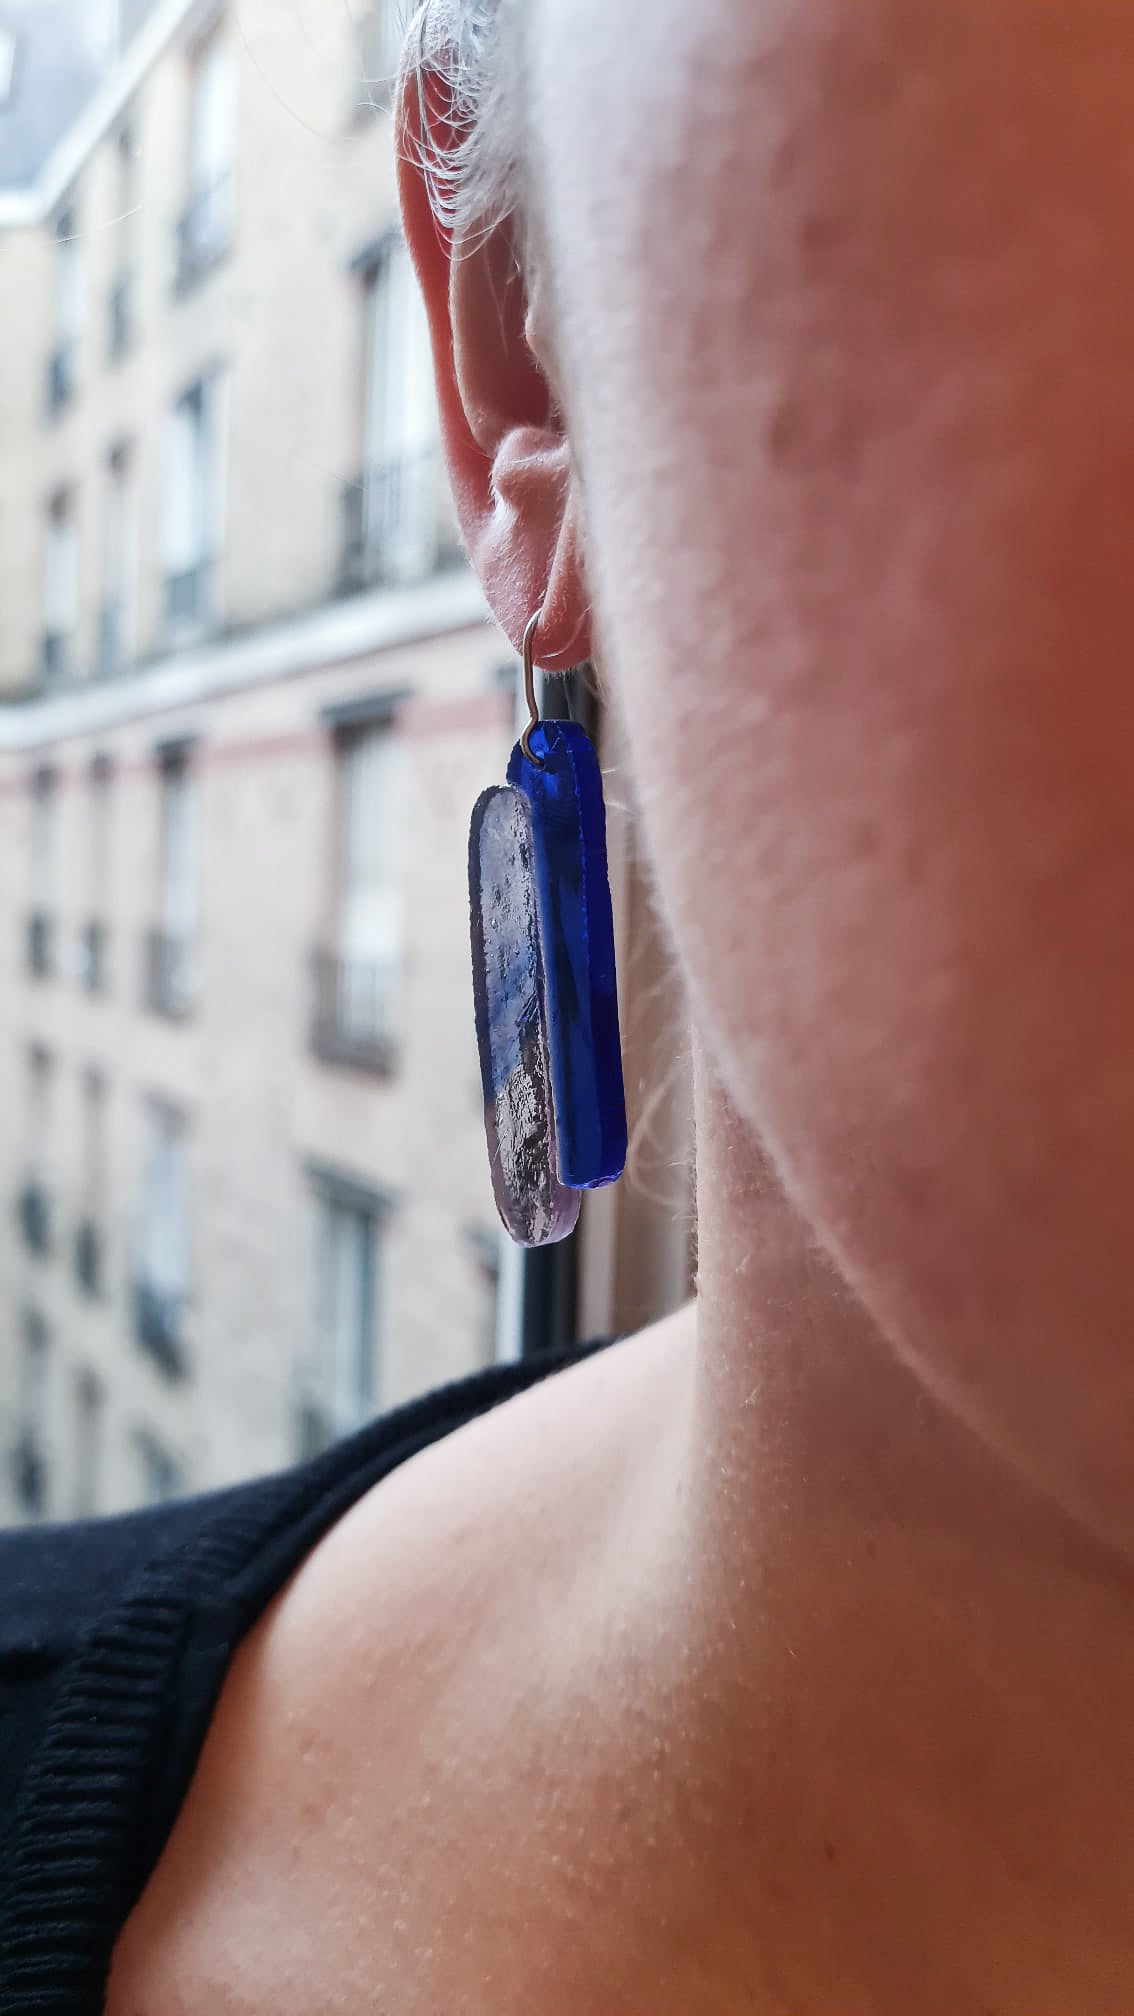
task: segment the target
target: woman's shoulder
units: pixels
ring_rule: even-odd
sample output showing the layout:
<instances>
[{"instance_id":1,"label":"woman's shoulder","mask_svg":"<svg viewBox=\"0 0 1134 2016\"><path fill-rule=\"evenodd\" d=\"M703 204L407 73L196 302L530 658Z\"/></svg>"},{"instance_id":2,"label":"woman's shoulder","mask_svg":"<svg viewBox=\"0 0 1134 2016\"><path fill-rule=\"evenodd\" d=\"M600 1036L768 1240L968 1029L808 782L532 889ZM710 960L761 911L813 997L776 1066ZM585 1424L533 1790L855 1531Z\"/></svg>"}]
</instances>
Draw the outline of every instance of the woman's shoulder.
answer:
<instances>
[{"instance_id":1,"label":"woman's shoulder","mask_svg":"<svg viewBox=\"0 0 1134 2016\"><path fill-rule=\"evenodd\" d=\"M101 2008L111 1950L179 1815L236 1651L310 1552L358 1500L395 1478L400 1467L550 1374L587 1357L587 1348L556 1358L488 1369L411 1400L301 1467L168 1506L108 1519L14 1531L0 1538L0 2005L15 2010L49 1989L77 2013Z\"/></svg>"},{"instance_id":2,"label":"woman's shoulder","mask_svg":"<svg viewBox=\"0 0 1134 2016\"><path fill-rule=\"evenodd\" d=\"M572 1760L565 1725L580 1715L576 1655L593 1627L638 1462L654 1444L663 1336L637 1339L579 1363L425 1450L354 1507L311 1554L241 1649L230 1673L192 1787L162 1860L122 1939L111 1984L110 2016L152 2005L247 2012L311 2007L310 1980L319 1979L319 2007L474 2008L469 1981L499 1963L504 1939L525 1994L532 1985L523 1957L537 1924L542 1959L548 1957L547 1805L562 1799L588 1745L580 1729ZM482 2006L500 2016L507 2002L503 1981ZM581 1811L575 1838L585 1842L593 1815Z\"/></svg>"}]
</instances>

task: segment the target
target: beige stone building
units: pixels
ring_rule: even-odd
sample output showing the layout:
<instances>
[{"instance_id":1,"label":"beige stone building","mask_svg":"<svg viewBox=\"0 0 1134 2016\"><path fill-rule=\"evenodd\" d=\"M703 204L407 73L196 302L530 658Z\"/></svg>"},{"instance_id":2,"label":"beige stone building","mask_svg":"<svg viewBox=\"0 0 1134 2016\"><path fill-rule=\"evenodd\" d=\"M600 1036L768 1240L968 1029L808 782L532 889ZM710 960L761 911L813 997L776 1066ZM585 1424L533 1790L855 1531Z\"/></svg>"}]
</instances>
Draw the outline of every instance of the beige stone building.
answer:
<instances>
[{"instance_id":1,"label":"beige stone building","mask_svg":"<svg viewBox=\"0 0 1134 2016\"><path fill-rule=\"evenodd\" d=\"M422 318L396 225L388 83L400 28L393 4L142 1L108 9L99 76L33 168L0 187L0 1515L66 1517L215 1485L289 1460L379 1409L521 1346L525 1319L565 1333L647 1315L677 1298L687 1274L683 1101L666 1097L646 1152L667 1181L596 1199L573 1251L526 1266L500 1247L485 1162L468 972L465 844L471 801L504 768L513 730L515 670L460 557L443 488ZM617 809L612 854L621 923L652 976L627 1011L632 1087L646 1078L659 1015L656 942ZM34 90L37 55L17 37L8 77ZM4 46L0 8L0 179L4 162Z\"/></svg>"}]
</instances>

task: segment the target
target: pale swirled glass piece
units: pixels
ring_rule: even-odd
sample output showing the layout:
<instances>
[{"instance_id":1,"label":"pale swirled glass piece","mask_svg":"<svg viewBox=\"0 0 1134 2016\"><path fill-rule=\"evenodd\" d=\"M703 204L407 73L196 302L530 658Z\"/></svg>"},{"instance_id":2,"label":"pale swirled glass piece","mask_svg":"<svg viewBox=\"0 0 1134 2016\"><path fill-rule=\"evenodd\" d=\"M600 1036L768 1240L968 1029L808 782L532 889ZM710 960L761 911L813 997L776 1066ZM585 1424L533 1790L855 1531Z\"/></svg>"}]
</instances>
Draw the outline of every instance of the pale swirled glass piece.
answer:
<instances>
[{"instance_id":1,"label":"pale swirled glass piece","mask_svg":"<svg viewBox=\"0 0 1134 2016\"><path fill-rule=\"evenodd\" d=\"M563 1239L575 1228L581 1197L559 1181L554 1107L548 1057L544 978L536 898L531 810L523 793L507 784L485 791L474 806L470 835L469 862L473 979L478 1044L492 1180L498 1211L508 1233L520 1246L533 1247Z\"/></svg>"}]
</instances>

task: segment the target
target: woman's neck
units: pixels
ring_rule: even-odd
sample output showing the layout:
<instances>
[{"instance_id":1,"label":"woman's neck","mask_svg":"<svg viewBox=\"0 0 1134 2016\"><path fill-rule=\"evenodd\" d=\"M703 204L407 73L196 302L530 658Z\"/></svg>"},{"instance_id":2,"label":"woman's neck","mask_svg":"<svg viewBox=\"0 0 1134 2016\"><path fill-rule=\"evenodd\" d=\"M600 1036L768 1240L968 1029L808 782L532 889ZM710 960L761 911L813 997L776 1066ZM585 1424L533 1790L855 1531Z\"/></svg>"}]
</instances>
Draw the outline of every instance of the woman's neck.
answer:
<instances>
[{"instance_id":1,"label":"woman's neck","mask_svg":"<svg viewBox=\"0 0 1134 2016\"><path fill-rule=\"evenodd\" d=\"M815 1242L711 1074L702 1068L697 1098L701 1276L693 1405L679 1502L689 1546L690 1629L698 1670L687 1697L706 1706L690 1750L716 1811L741 1917L752 1930L752 1968L771 1969L792 2008L975 2010L1110 2012L1134 2000L1134 1843L1129 1822L1134 1785L1134 1572L1080 1534L936 1405L881 1337ZM747 1965L742 1925L736 1966Z\"/></svg>"}]
</instances>

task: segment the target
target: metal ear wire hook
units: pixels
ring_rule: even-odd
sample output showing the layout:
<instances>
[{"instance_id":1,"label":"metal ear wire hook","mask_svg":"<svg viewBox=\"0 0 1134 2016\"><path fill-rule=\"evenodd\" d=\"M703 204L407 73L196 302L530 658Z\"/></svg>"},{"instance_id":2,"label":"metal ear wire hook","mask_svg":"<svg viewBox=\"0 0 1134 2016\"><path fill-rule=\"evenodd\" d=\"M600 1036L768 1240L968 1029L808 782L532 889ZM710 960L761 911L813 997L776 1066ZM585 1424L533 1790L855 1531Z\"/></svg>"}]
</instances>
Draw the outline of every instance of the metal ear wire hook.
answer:
<instances>
[{"instance_id":1,"label":"metal ear wire hook","mask_svg":"<svg viewBox=\"0 0 1134 2016\"><path fill-rule=\"evenodd\" d=\"M531 732L539 725L540 717L535 689L534 652L535 635L542 612L542 605L531 616L525 628L522 643L525 695L529 713L529 720L520 737L520 747L524 757L536 767L545 768L544 761L533 752L530 745Z\"/></svg>"}]
</instances>

